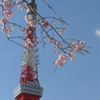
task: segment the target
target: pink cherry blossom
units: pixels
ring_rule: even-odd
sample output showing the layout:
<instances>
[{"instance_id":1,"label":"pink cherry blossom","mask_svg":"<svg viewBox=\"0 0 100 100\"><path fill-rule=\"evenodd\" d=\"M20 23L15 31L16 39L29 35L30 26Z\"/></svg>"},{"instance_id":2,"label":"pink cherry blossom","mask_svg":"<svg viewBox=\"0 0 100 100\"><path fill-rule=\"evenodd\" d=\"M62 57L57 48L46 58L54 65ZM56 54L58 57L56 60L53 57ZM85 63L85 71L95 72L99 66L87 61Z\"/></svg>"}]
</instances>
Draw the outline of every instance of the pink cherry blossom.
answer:
<instances>
[{"instance_id":1,"label":"pink cherry blossom","mask_svg":"<svg viewBox=\"0 0 100 100\"><path fill-rule=\"evenodd\" d=\"M12 0L2 0L7 3L13 2L12 1Z\"/></svg>"},{"instance_id":2,"label":"pink cherry blossom","mask_svg":"<svg viewBox=\"0 0 100 100\"><path fill-rule=\"evenodd\" d=\"M58 58L55 62L55 65L58 66L64 66L65 62L66 64L66 60L68 56L69 55L62 53L64 54L60 54L59 53Z\"/></svg>"},{"instance_id":3,"label":"pink cherry blossom","mask_svg":"<svg viewBox=\"0 0 100 100\"><path fill-rule=\"evenodd\" d=\"M60 53L56 50L55 49L53 53Z\"/></svg>"},{"instance_id":4,"label":"pink cherry blossom","mask_svg":"<svg viewBox=\"0 0 100 100\"><path fill-rule=\"evenodd\" d=\"M25 39L24 44L25 42L25 46L30 46L32 43L30 39Z\"/></svg>"},{"instance_id":5,"label":"pink cherry blossom","mask_svg":"<svg viewBox=\"0 0 100 100\"><path fill-rule=\"evenodd\" d=\"M8 18L14 15L14 12L10 11L12 10L10 9L3 11L5 17Z\"/></svg>"},{"instance_id":6,"label":"pink cherry blossom","mask_svg":"<svg viewBox=\"0 0 100 100\"><path fill-rule=\"evenodd\" d=\"M62 44L58 43L55 43L55 46L59 48L62 48Z\"/></svg>"},{"instance_id":7,"label":"pink cherry blossom","mask_svg":"<svg viewBox=\"0 0 100 100\"><path fill-rule=\"evenodd\" d=\"M76 54L75 56L74 52L71 52L68 54L71 58L72 63L74 60L75 62Z\"/></svg>"},{"instance_id":8,"label":"pink cherry blossom","mask_svg":"<svg viewBox=\"0 0 100 100\"><path fill-rule=\"evenodd\" d=\"M75 46L71 46L70 49L73 50L75 49Z\"/></svg>"},{"instance_id":9,"label":"pink cherry blossom","mask_svg":"<svg viewBox=\"0 0 100 100\"><path fill-rule=\"evenodd\" d=\"M78 43L77 44L75 40L74 42L72 42L71 46L70 44L70 49L73 50L80 51L86 46L86 42L85 41L81 41Z\"/></svg>"},{"instance_id":10,"label":"pink cherry blossom","mask_svg":"<svg viewBox=\"0 0 100 100\"><path fill-rule=\"evenodd\" d=\"M73 51L69 53L67 54L72 57L74 53Z\"/></svg>"},{"instance_id":11,"label":"pink cherry blossom","mask_svg":"<svg viewBox=\"0 0 100 100\"><path fill-rule=\"evenodd\" d=\"M13 6L14 8L14 5L12 1L13 0L6 0L2 3L3 7L1 8L5 9L9 8L10 10Z\"/></svg>"},{"instance_id":12,"label":"pink cherry blossom","mask_svg":"<svg viewBox=\"0 0 100 100\"><path fill-rule=\"evenodd\" d=\"M52 43L52 39L50 38L48 38L48 42L51 43Z\"/></svg>"},{"instance_id":13,"label":"pink cherry blossom","mask_svg":"<svg viewBox=\"0 0 100 100\"><path fill-rule=\"evenodd\" d=\"M28 23L31 27L35 27L37 23L34 21L29 21Z\"/></svg>"},{"instance_id":14,"label":"pink cherry blossom","mask_svg":"<svg viewBox=\"0 0 100 100\"><path fill-rule=\"evenodd\" d=\"M37 22L33 20L33 16L31 15L27 16L25 16L25 20L29 26L34 27L35 27L37 23L35 23Z\"/></svg>"},{"instance_id":15,"label":"pink cherry blossom","mask_svg":"<svg viewBox=\"0 0 100 100\"><path fill-rule=\"evenodd\" d=\"M6 35L9 36L11 35L9 34L13 31L13 27L11 28L5 27L2 27L2 31L8 34Z\"/></svg>"},{"instance_id":16,"label":"pink cherry blossom","mask_svg":"<svg viewBox=\"0 0 100 100\"><path fill-rule=\"evenodd\" d=\"M56 66L65 66L63 65L67 62L66 61L62 61L59 59L57 59L55 63Z\"/></svg>"},{"instance_id":17,"label":"pink cherry blossom","mask_svg":"<svg viewBox=\"0 0 100 100\"><path fill-rule=\"evenodd\" d=\"M25 20L26 22L33 21L33 16L31 15L27 15L29 16L25 16Z\"/></svg>"},{"instance_id":18,"label":"pink cherry blossom","mask_svg":"<svg viewBox=\"0 0 100 100\"><path fill-rule=\"evenodd\" d=\"M75 61L76 55L75 54L71 56L71 60L72 62Z\"/></svg>"},{"instance_id":19,"label":"pink cherry blossom","mask_svg":"<svg viewBox=\"0 0 100 100\"><path fill-rule=\"evenodd\" d=\"M53 42L57 42L57 40L53 38L52 40Z\"/></svg>"},{"instance_id":20,"label":"pink cherry blossom","mask_svg":"<svg viewBox=\"0 0 100 100\"><path fill-rule=\"evenodd\" d=\"M76 58L76 55L74 54L73 53L72 58Z\"/></svg>"},{"instance_id":21,"label":"pink cherry blossom","mask_svg":"<svg viewBox=\"0 0 100 100\"><path fill-rule=\"evenodd\" d=\"M83 49L86 45L86 42L84 41L80 41L79 43L82 47Z\"/></svg>"},{"instance_id":22,"label":"pink cherry blossom","mask_svg":"<svg viewBox=\"0 0 100 100\"><path fill-rule=\"evenodd\" d=\"M65 32L65 28L62 28L59 33L61 34Z\"/></svg>"},{"instance_id":23,"label":"pink cherry blossom","mask_svg":"<svg viewBox=\"0 0 100 100\"><path fill-rule=\"evenodd\" d=\"M59 44L58 47L61 48L62 48L62 44Z\"/></svg>"},{"instance_id":24,"label":"pink cherry blossom","mask_svg":"<svg viewBox=\"0 0 100 100\"><path fill-rule=\"evenodd\" d=\"M81 51L82 49L82 47L78 44L76 44L74 49L78 51Z\"/></svg>"},{"instance_id":25,"label":"pink cherry blossom","mask_svg":"<svg viewBox=\"0 0 100 100\"><path fill-rule=\"evenodd\" d=\"M22 2L20 1L16 1L14 2L15 6L16 4L20 4Z\"/></svg>"},{"instance_id":26,"label":"pink cherry blossom","mask_svg":"<svg viewBox=\"0 0 100 100\"><path fill-rule=\"evenodd\" d=\"M75 49L76 44L77 45L76 41L72 41L74 42L70 43L70 48L71 50Z\"/></svg>"},{"instance_id":27,"label":"pink cherry blossom","mask_svg":"<svg viewBox=\"0 0 100 100\"><path fill-rule=\"evenodd\" d=\"M71 61L74 62L76 60L72 57L71 56Z\"/></svg>"},{"instance_id":28,"label":"pink cherry blossom","mask_svg":"<svg viewBox=\"0 0 100 100\"><path fill-rule=\"evenodd\" d=\"M51 26L50 25L46 19L41 26L45 29L49 27L47 26Z\"/></svg>"},{"instance_id":29,"label":"pink cherry blossom","mask_svg":"<svg viewBox=\"0 0 100 100\"><path fill-rule=\"evenodd\" d=\"M50 43L57 42L57 40L53 38L48 38L48 42Z\"/></svg>"},{"instance_id":30,"label":"pink cherry blossom","mask_svg":"<svg viewBox=\"0 0 100 100\"><path fill-rule=\"evenodd\" d=\"M8 22L7 18L6 17L2 17L0 21L1 24L3 25Z\"/></svg>"},{"instance_id":31,"label":"pink cherry blossom","mask_svg":"<svg viewBox=\"0 0 100 100\"><path fill-rule=\"evenodd\" d=\"M22 10L26 10L28 8L26 6L18 5L18 9Z\"/></svg>"},{"instance_id":32,"label":"pink cherry blossom","mask_svg":"<svg viewBox=\"0 0 100 100\"><path fill-rule=\"evenodd\" d=\"M59 59L57 59L55 63L56 66L65 66L63 65L67 62L65 61L66 60L62 61Z\"/></svg>"},{"instance_id":33,"label":"pink cherry blossom","mask_svg":"<svg viewBox=\"0 0 100 100\"><path fill-rule=\"evenodd\" d=\"M75 54L71 56L71 60L72 62L75 61L76 55Z\"/></svg>"},{"instance_id":34,"label":"pink cherry blossom","mask_svg":"<svg viewBox=\"0 0 100 100\"><path fill-rule=\"evenodd\" d=\"M54 53L59 53L57 46L54 50Z\"/></svg>"},{"instance_id":35,"label":"pink cherry blossom","mask_svg":"<svg viewBox=\"0 0 100 100\"><path fill-rule=\"evenodd\" d=\"M32 47L33 47L38 44L37 42L33 42L31 39L27 38L26 40L25 38L24 44L25 42L25 47L31 46Z\"/></svg>"},{"instance_id":36,"label":"pink cherry blossom","mask_svg":"<svg viewBox=\"0 0 100 100\"><path fill-rule=\"evenodd\" d=\"M72 44L72 46L75 46L77 44L76 41L73 41Z\"/></svg>"},{"instance_id":37,"label":"pink cherry blossom","mask_svg":"<svg viewBox=\"0 0 100 100\"><path fill-rule=\"evenodd\" d=\"M67 59L68 55L63 53L64 54L59 54L59 56L58 56L61 61L63 61Z\"/></svg>"}]
</instances>

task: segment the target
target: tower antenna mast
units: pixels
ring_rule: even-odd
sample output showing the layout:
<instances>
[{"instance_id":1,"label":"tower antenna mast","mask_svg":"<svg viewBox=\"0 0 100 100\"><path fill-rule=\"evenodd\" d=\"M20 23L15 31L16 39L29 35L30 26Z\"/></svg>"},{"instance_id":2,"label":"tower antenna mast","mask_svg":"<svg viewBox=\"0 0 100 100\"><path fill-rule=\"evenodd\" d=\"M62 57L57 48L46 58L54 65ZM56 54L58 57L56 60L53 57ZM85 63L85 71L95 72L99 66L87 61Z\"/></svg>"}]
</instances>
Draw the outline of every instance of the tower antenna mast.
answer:
<instances>
[{"instance_id":1,"label":"tower antenna mast","mask_svg":"<svg viewBox=\"0 0 100 100\"><path fill-rule=\"evenodd\" d=\"M37 52L38 50L36 46L37 42L36 41L36 17L35 13L33 14L34 13L29 10L31 9L28 9L27 12L27 16L31 18L31 20L35 21L34 22L34 25L32 26L28 25L28 22L27 25L26 36L24 40L24 48L25 48L23 52L23 56L22 57L23 63L21 67L22 67L20 78L20 83L18 87L14 90L14 98L17 100L40 100L40 96L41 98L43 93L43 89L44 88L40 87L40 84L38 78L38 65L37 67L38 63L39 65ZM37 10L37 7L35 3L35 0L30 0L30 5L33 9Z\"/></svg>"}]
</instances>

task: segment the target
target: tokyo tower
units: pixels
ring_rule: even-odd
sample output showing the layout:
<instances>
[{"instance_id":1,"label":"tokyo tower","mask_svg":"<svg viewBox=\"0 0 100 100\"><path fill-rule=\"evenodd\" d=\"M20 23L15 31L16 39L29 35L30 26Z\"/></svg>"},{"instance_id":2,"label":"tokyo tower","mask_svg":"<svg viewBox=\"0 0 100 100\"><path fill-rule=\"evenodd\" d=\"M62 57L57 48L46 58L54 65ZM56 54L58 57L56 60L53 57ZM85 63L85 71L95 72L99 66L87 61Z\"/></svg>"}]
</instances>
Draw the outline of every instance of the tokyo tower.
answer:
<instances>
[{"instance_id":1,"label":"tokyo tower","mask_svg":"<svg viewBox=\"0 0 100 100\"><path fill-rule=\"evenodd\" d=\"M23 62L20 78L20 83L18 87L16 89L15 87L14 94L14 98L17 100L40 100L40 96L41 98L43 93L43 88L41 87L40 86L38 78L38 57L37 52L38 50L36 46L37 42L36 41L36 27L34 26L29 26L27 22L27 27L26 36L24 40L24 49L22 57ZM32 16L32 18L34 21L35 24L36 22L36 17L35 13L31 12L29 8L27 11L27 16ZM35 0L31 0L29 5L34 9L35 9L36 11L37 7L35 3Z\"/></svg>"}]
</instances>

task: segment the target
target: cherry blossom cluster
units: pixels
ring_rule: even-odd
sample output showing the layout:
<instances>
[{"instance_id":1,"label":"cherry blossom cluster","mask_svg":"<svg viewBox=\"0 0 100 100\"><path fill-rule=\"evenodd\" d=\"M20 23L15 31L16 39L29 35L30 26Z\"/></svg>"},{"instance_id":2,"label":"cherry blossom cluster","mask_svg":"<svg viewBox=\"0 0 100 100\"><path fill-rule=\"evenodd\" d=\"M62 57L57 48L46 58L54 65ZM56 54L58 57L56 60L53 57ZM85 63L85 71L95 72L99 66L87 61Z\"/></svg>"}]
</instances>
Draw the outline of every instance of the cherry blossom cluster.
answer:
<instances>
[{"instance_id":1,"label":"cherry blossom cluster","mask_svg":"<svg viewBox=\"0 0 100 100\"><path fill-rule=\"evenodd\" d=\"M79 51L84 51L84 49L86 46L86 42L84 41L75 40L71 42L67 43L66 47L64 46L63 48L63 42L62 44L55 39L54 40L54 36L53 38L49 38L48 41L50 43L54 43L55 49L54 48L54 53L55 53L59 54L57 60L55 61L55 65L58 66L64 66L64 64L68 61L66 61L69 56L72 62L75 61L76 56L74 52L76 51L81 52ZM60 53L60 49L59 51L60 48L64 53ZM67 51L68 49L70 52L69 54Z\"/></svg>"},{"instance_id":2,"label":"cherry blossom cluster","mask_svg":"<svg viewBox=\"0 0 100 100\"><path fill-rule=\"evenodd\" d=\"M8 36L10 36L10 34L13 30L13 26L12 28L7 27L3 28L5 27L2 27L2 31L6 33L7 33Z\"/></svg>"},{"instance_id":3,"label":"cherry blossom cluster","mask_svg":"<svg viewBox=\"0 0 100 100\"><path fill-rule=\"evenodd\" d=\"M27 15L29 16L25 16L25 20L29 26L34 27L35 27L37 23L36 24L36 20L35 22L32 15Z\"/></svg>"},{"instance_id":4,"label":"cherry blossom cluster","mask_svg":"<svg viewBox=\"0 0 100 100\"><path fill-rule=\"evenodd\" d=\"M33 48L34 43L32 43L31 39L27 38L29 39L25 39L24 43L25 45L25 47L32 46Z\"/></svg>"},{"instance_id":5,"label":"cherry blossom cluster","mask_svg":"<svg viewBox=\"0 0 100 100\"><path fill-rule=\"evenodd\" d=\"M36 42L34 38L33 39L27 38L26 38L24 42L25 47L34 47L39 43L37 42Z\"/></svg>"},{"instance_id":6,"label":"cherry blossom cluster","mask_svg":"<svg viewBox=\"0 0 100 100\"><path fill-rule=\"evenodd\" d=\"M76 51L84 51L83 48L85 48L86 44L86 42L84 41L80 41L78 44L76 41L76 40L72 42L67 44L69 46L67 48L72 52L69 53L59 54L58 58L55 62L55 65L58 66L64 66L65 62L66 64L66 58L67 60L68 56L70 57L72 62L75 61L76 55L73 53ZM58 53L60 53L56 51L59 49L56 48L55 52Z\"/></svg>"},{"instance_id":7,"label":"cherry blossom cluster","mask_svg":"<svg viewBox=\"0 0 100 100\"><path fill-rule=\"evenodd\" d=\"M51 43L57 42L57 40L53 38L48 38L48 42Z\"/></svg>"},{"instance_id":8,"label":"cherry blossom cluster","mask_svg":"<svg viewBox=\"0 0 100 100\"><path fill-rule=\"evenodd\" d=\"M50 25L47 20L42 21L43 24L41 25L43 29L44 28L45 29L49 27L47 26L51 26Z\"/></svg>"},{"instance_id":9,"label":"cherry blossom cluster","mask_svg":"<svg viewBox=\"0 0 100 100\"><path fill-rule=\"evenodd\" d=\"M14 16L15 12L12 11L12 8L17 5L18 7L18 9L25 10L28 8L22 5L19 5L18 4L21 4L23 2L19 1L14 1L14 2L11 0L3 0L3 2L0 2L0 4L3 6L1 8L3 16L0 20L0 23L5 26L2 27L2 31L8 34L6 35L9 36L10 36L10 34L14 29L14 27L10 27L9 24L9 18L13 16ZM20 29L24 32L26 30ZM18 25L16 24L17 25L12 25L14 26Z\"/></svg>"},{"instance_id":10,"label":"cherry blossom cluster","mask_svg":"<svg viewBox=\"0 0 100 100\"><path fill-rule=\"evenodd\" d=\"M72 62L75 61L76 54L75 56L74 52L71 52L66 54L65 53L61 54L58 55L58 59L55 61L55 65L58 66L64 66L64 64L68 61L66 61L68 57L70 57Z\"/></svg>"},{"instance_id":11,"label":"cherry blossom cluster","mask_svg":"<svg viewBox=\"0 0 100 100\"><path fill-rule=\"evenodd\" d=\"M61 34L65 32L67 30L65 28L61 28L60 32L59 33Z\"/></svg>"},{"instance_id":12,"label":"cherry blossom cluster","mask_svg":"<svg viewBox=\"0 0 100 100\"><path fill-rule=\"evenodd\" d=\"M0 2L1 6L2 5L1 9L3 14L3 16L0 21L1 24L5 26L2 27L2 31L6 33L7 33L8 36L10 36L10 34L13 30L13 27L10 28L9 25L6 24L10 22L9 21L8 18L12 17L14 15L14 11L13 13L12 9L15 5L20 3L20 1L11 2L13 1L11 0L3 0L3 2Z\"/></svg>"},{"instance_id":13,"label":"cherry blossom cluster","mask_svg":"<svg viewBox=\"0 0 100 100\"><path fill-rule=\"evenodd\" d=\"M81 51L86 45L86 42L84 41L80 41L78 44L75 40L74 42L68 44L68 46L69 46L71 50Z\"/></svg>"},{"instance_id":14,"label":"cherry blossom cluster","mask_svg":"<svg viewBox=\"0 0 100 100\"><path fill-rule=\"evenodd\" d=\"M24 33L26 32L26 36L24 40L25 47L32 47L32 48L36 46L39 42L36 42L36 39L35 34L33 35L32 33L35 33L34 30L37 24L41 27L42 30L41 31L43 45L47 44L44 41L45 38L48 38L48 42L53 44L54 46L54 53L59 54L57 60L55 61L55 65L58 66L64 66L64 64L68 61L66 61L70 56L70 58L72 62L75 61L76 55L75 56L75 51L79 52L84 51L87 53L90 53L87 51L83 49L86 47L86 43L85 41L75 40L73 38L71 42L68 41L68 39L64 39L61 35L66 31L66 26L68 26L68 25L53 9L47 4L50 9L58 16L57 18L53 17L42 17L36 10L36 8L34 11L34 7L32 7L30 3L29 4L26 0L20 1L4 0L2 1L4 2L0 2L0 3L2 6L1 8L3 17L0 19L0 23L4 26L1 28L3 32L7 33L7 36L10 36L10 33L14 31L15 26L19 26L21 32ZM30 12L30 15L26 14L28 15L24 17L28 28L23 28L22 26L15 23L10 22L9 19L10 17L14 16L15 12L11 10L13 9L12 8L16 6L17 5L18 5L18 9L22 10L26 10ZM56 20L58 24L58 20L61 24L60 28L59 25L56 25ZM26 29L31 28L32 31L29 31ZM22 5L23 2L23 5L25 2L26 6ZM12 24L12 28L10 25L8 24ZM54 37L54 34L58 35ZM48 20L47 20L48 18L52 18ZM44 34L45 32L45 36ZM58 39L59 37L59 41Z\"/></svg>"},{"instance_id":15,"label":"cherry blossom cluster","mask_svg":"<svg viewBox=\"0 0 100 100\"><path fill-rule=\"evenodd\" d=\"M55 62L55 65L58 66L64 66L64 65L66 62L66 60L68 56L68 54L66 54L62 53L64 54L60 54L59 53L58 58Z\"/></svg>"},{"instance_id":16,"label":"cherry blossom cluster","mask_svg":"<svg viewBox=\"0 0 100 100\"><path fill-rule=\"evenodd\" d=\"M5 17L2 17L0 21L1 24L3 25L7 23L8 23L9 20Z\"/></svg>"},{"instance_id":17,"label":"cherry blossom cluster","mask_svg":"<svg viewBox=\"0 0 100 100\"><path fill-rule=\"evenodd\" d=\"M18 5L18 9L23 10L27 10L28 8L27 7L22 5Z\"/></svg>"}]
</instances>

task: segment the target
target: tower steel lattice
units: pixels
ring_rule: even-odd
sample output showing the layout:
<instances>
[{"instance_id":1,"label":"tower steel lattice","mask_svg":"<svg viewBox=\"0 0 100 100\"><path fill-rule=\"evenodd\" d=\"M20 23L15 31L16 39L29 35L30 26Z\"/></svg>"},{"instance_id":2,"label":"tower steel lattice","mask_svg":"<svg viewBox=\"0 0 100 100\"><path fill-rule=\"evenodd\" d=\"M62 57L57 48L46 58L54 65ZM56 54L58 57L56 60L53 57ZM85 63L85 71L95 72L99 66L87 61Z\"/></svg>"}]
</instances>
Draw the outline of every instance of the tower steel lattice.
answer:
<instances>
[{"instance_id":1,"label":"tower steel lattice","mask_svg":"<svg viewBox=\"0 0 100 100\"><path fill-rule=\"evenodd\" d=\"M41 98L43 93L43 88L41 87L40 86L38 78L38 65L37 67L38 63L39 65L37 52L38 50L36 46L36 27L34 26L29 26L27 22L27 27L26 36L24 40L25 48L23 52L22 61L23 59L22 71L21 69L20 83L18 87L14 90L14 98L17 100L40 100L40 96ZM27 16L32 15L34 22L37 22L35 21L36 17L34 12L34 15L28 8L27 12ZM35 3L35 0L31 0L30 2L30 6L34 9L35 9L36 11L37 7Z\"/></svg>"}]
</instances>

